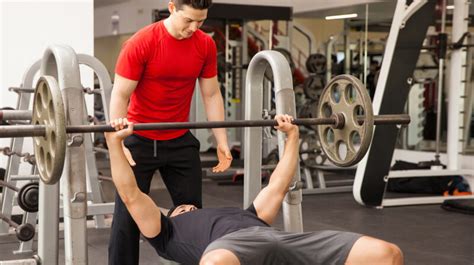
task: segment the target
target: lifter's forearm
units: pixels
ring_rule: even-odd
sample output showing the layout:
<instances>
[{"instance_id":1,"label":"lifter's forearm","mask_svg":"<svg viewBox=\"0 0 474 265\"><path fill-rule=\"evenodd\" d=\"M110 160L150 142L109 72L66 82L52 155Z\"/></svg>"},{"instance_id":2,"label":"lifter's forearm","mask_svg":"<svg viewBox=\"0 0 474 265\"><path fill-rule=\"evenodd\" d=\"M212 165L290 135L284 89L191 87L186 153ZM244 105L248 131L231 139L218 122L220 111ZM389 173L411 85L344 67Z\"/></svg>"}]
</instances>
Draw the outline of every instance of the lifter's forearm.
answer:
<instances>
[{"instance_id":1,"label":"lifter's forearm","mask_svg":"<svg viewBox=\"0 0 474 265\"><path fill-rule=\"evenodd\" d=\"M269 185L276 187L281 188L280 192L286 193L291 182L292 178L295 174L298 163L299 149L299 134L298 129L289 133L287 137L283 154L281 158L270 179Z\"/></svg>"},{"instance_id":2,"label":"lifter's forearm","mask_svg":"<svg viewBox=\"0 0 474 265\"><path fill-rule=\"evenodd\" d=\"M121 140L111 137L107 137L107 141L109 152L110 161L111 167L111 173L113 181L116 187L118 193L124 203L126 204L134 199L140 191L139 191L135 177L133 172L123 152L121 144Z\"/></svg>"}]
</instances>

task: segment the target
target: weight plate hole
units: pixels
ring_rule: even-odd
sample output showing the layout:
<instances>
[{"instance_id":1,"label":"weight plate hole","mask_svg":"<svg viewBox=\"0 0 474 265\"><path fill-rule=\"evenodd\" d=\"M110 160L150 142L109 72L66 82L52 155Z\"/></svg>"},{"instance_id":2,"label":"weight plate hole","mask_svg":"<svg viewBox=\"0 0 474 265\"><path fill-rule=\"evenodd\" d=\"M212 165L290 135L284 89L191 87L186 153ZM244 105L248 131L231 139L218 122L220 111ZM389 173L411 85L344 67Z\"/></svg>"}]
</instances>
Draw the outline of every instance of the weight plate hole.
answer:
<instances>
[{"instance_id":1,"label":"weight plate hole","mask_svg":"<svg viewBox=\"0 0 474 265\"><path fill-rule=\"evenodd\" d=\"M325 162L326 159L325 158L322 154L317 154L315 158L316 164L321 165Z\"/></svg>"},{"instance_id":2,"label":"weight plate hole","mask_svg":"<svg viewBox=\"0 0 474 265\"><path fill-rule=\"evenodd\" d=\"M335 83L331 88L331 99L334 101L332 102L338 103L340 102L341 94L338 83Z\"/></svg>"},{"instance_id":3,"label":"weight plate hole","mask_svg":"<svg viewBox=\"0 0 474 265\"><path fill-rule=\"evenodd\" d=\"M37 164L39 167L43 167L41 166L44 165L45 157L45 155L43 147L40 147L39 153L37 159L38 159ZM42 170L41 168L40 171Z\"/></svg>"},{"instance_id":4,"label":"weight plate hole","mask_svg":"<svg viewBox=\"0 0 474 265\"><path fill-rule=\"evenodd\" d=\"M49 136L50 142L49 140L50 145L50 149L49 149L52 154L50 154L54 157L55 156L55 152L57 147L57 139L55 131L51 131Z\"/></svg>"},{"instance_id":5,"label":"weight plate hole","mask_svg":"<svg viewBox=\"0 0 474 265\"><path fill-rule=\"evenodd\" d=\"M40 94L36 94L35 99L35 112L37 117L41 117L41 113L43 112L42 97L42 95Z\"/></svg>"},{"instance_id":6,"label":"weight plate hole","mask_svg":"<svg viewBox=\"0 0 474 265\"><path fill-rule=\"evenodd\" d=\"M50 152L49 151L46 155L46 166L47 166L46 170L48 173L48 175L52 175L52 173L51 173L53 169L53 159Z\"/></svg>"},{"instance_id":7,"label":"weight plate hole","mask_svg":"<svg viewBox=\"0 0 474 265\"><path fill-rule=\"evenodd\" d=\"M48 108L48 113L49 117L48 121L49 120L51 124L48 124L54 126L55 124L55 110L53 101L51 101L53 100L49 101Z\"/></svg>"},{"instance_id":8,"label":"weight plate hole","mask_svg":"<svg viewBox=\"0 0 474 265\"><path fill-rule=\"evenodd\" d=\"M333 145L334 143L334 130L333 132L332 128L328 127L328 129L327 127L324 133L326 141L329 145Z\"/></svg>"},{"instance_id":9,"label":"weight plate hole","mask_svg":"<svg viewBox=\"0 0 474 265\"><path fill-rule=\"evenodd\" d=\"M309 158L309 154L305 153L301 154L301 158L304 162L305 161Z\"/></svg>"},{"instance_id":10,"label":"weight plate hole","mask_svg":"<svg viewBox=\"0 0 474 265\"><path fill-rule=\"evenodd\" d=\"M332 109L330 105L327 102L323 104L322 111L322 116L325 118L330 118L332 114Z\"/></svg>"},{"instance_id":11,"label":"weight plate hole","mask_svg":"<svg viewBox=\"0 0 474 265\"><path fill-rule=\"evenodd\" d=\"M352 84L347 84L349 85L346 85L344 92L346 102L349 104L353 104L356 102L357 98L356 88L355 90Z\"/></svg>"},{"instance_id":12,"label":"weight plate hole","mask_svg":"<svg viewBox=\"0 0 474 265\"><path fill-rule=\"evenodd\" d=\"M345 142L343 141L338 141L336 148L337 148L337 155L340 160L345 160L347 156L348 152L348 148Z\"/></svg>"},{"instance_id":13,"label":"weight plate hole","mask_svg":"<svg viewBox=\"0 0 474 265\"><path fill-rule=\"evenodd\" d=\"M358 131L352 131L350 135L350 147L353 147L350 149L353 149L356 154L359 151L361 143L361 137Z\"/></svg>"},{"instance_id":14,"label":"weight plate hole","mask_svg":"<svg viewBox=\"0 0 474 265\"><path fill-rule=\"evenodd\" d=\"M360 125L361 126L363 125L366 117L365 116L365 112L364 108L360 105L358 105L354 108L353 113L353 118L356 124Z\"/></svg>"},{"instance_id":15,"label":"weight plate hole","mask_svg":"<svg viewBox=\"0 0 474 265\"><path fill-rule=\"evenodd\" d=\"M43 105L45 107L47 107L50 100L50 95L49 88L46 82L43 82L41 87L40 94L42 95Z\"/></svg>"}]
</instances>

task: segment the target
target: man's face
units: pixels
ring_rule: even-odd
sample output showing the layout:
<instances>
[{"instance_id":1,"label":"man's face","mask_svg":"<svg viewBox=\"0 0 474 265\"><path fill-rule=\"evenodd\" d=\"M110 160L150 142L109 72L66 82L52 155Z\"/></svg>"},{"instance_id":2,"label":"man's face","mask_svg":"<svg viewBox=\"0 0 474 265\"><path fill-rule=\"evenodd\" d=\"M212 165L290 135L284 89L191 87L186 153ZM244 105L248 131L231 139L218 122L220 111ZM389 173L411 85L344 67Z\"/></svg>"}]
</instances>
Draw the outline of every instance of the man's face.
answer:
<instances>
[{"instance_id":1,"label":"man's face","mask_svg":"<svg viewBox=\"0 0 474 265\"><path fill-rule=\"evenodd\" d=\"M190 38L196 30L198 30L202 25L207 17L208 10L206 9L203 10L195 9L187 5L182 5L181 9L178 10L174 4L171 1L169 7L172 18L173 24L174 29L175 29L179 39Z\"/></svg>"},{"instance_id":2,"label":"man's face","mask_svg":"<svg viewBox=\"0 0 474 265\"><path fill-rule=\"evenodd\" d=\"M174 217L187 212L193 211L199 209L196 206L187 204L183 204L175 208L173 212L170 216L170 217Z\"/></svg>"}]
</instances>

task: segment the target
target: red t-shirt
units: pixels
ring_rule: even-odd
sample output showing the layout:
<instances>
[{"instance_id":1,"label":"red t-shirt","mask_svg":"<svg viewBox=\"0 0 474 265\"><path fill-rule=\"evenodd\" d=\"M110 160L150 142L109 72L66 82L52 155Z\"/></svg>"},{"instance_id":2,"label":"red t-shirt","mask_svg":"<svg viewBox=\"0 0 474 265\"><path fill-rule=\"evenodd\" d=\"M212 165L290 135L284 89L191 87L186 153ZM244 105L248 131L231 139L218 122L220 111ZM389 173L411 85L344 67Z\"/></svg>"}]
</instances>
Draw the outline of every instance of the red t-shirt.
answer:
<instances>
[{"instance_id":1,"label":"red t-shirt","mask_svg":"<svg viewBox=\"0 0 474 265\"><path fill-rule=\"evenodd\" d=\"M216 47L212 38L200 30L196 31L190 38L178 40L168 33L162 20L143 28L125 42L117 61L115 72L125 78L138 81L137 87L131 95L127 118L134 123L165 122L188 122L191 101L197 78L210 78L217 75L217 66ZM135 131L136 134L155 140L166 140L175 138L184 134L187 130L158 130L154 131Z\"/></svg>"}]
</instances>

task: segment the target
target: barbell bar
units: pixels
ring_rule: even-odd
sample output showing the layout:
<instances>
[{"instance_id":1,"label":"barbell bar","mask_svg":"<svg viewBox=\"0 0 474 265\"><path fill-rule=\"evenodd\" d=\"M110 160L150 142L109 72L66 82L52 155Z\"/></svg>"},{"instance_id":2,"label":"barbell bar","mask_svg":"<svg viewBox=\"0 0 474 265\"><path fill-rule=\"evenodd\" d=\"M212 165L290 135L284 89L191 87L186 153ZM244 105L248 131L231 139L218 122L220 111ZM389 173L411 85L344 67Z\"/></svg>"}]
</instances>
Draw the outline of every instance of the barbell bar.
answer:
<instances>
[{"instance_id":1,"label":"barbell bar","mask_svg":"<svg viewBox=\"0 0 474 265\"><path fill-rule=\"evenodd\" d=\"M219 121L197 122L178 122L156 123L140 123L134 124L134 130L138 131L147 130L166 130L189 129L201 129L224 128L257 127L278 126L277 120L238 120L236 121ZM46 125L16 125L12 126L0 126L0 138L19 137L46 137ZM344 121L334 117L328 118L312 118L296 119L292 121L292 124L300 126L327 125L332 125L336 127L344 126ZM70 134L77 133L108 132L112 132L116 130L110 125L80 125L72 126L66 126L66 133ZM404 115L382 115L374 116L374 125L398 124L401 125L410 123L410 116ZM363 124L364 119L362 115L359 118L359 124Z\"/></svg>"},{"instance_id":2,"label":"barbell bar","mask_svg":"<svg viewBox=\"0 0 474 265\"><path fill-rule=\"evenodd\" d=\"M321 94L319 104L315 107L314 116L303 119L296 119L292 122L297 125L303 125L314 128L318 133L322 149L330 161L339 166L350 166L359 162L367 151L372 140L373 125L406 124L410 122L410 116L402 114L382 115L374 116L370 99L365 87L357 78L347 75L340 75L331 80ZM56 78L45 75L40 77L35 90L31 121L31 125L18 125L0 126L0 138L9 137L26 137L33 136L36 163L41 180L47 184L54 184L60 179L64 165L65 155L68 140L67 134L75 134L95 132L111 132L116 130L109 125L67 125L67 112L62 99L62 95ZM240 120L238 121L184 122L162 123L139 123L134 125L134 130L202 129L277 126L277 120Z\"/></svg>"},{"instance_id":3,"label":"barbell bar","mask_svg":"<svg viewBox=\"0 0 474 265\"><path fill-rule=\"evenodd\" d=\"M0 110L0 121L13 120L31 120L32 115L32 111L28 110L12 110L2 109L4 110Z\"/></svg>"}]
</instances>

